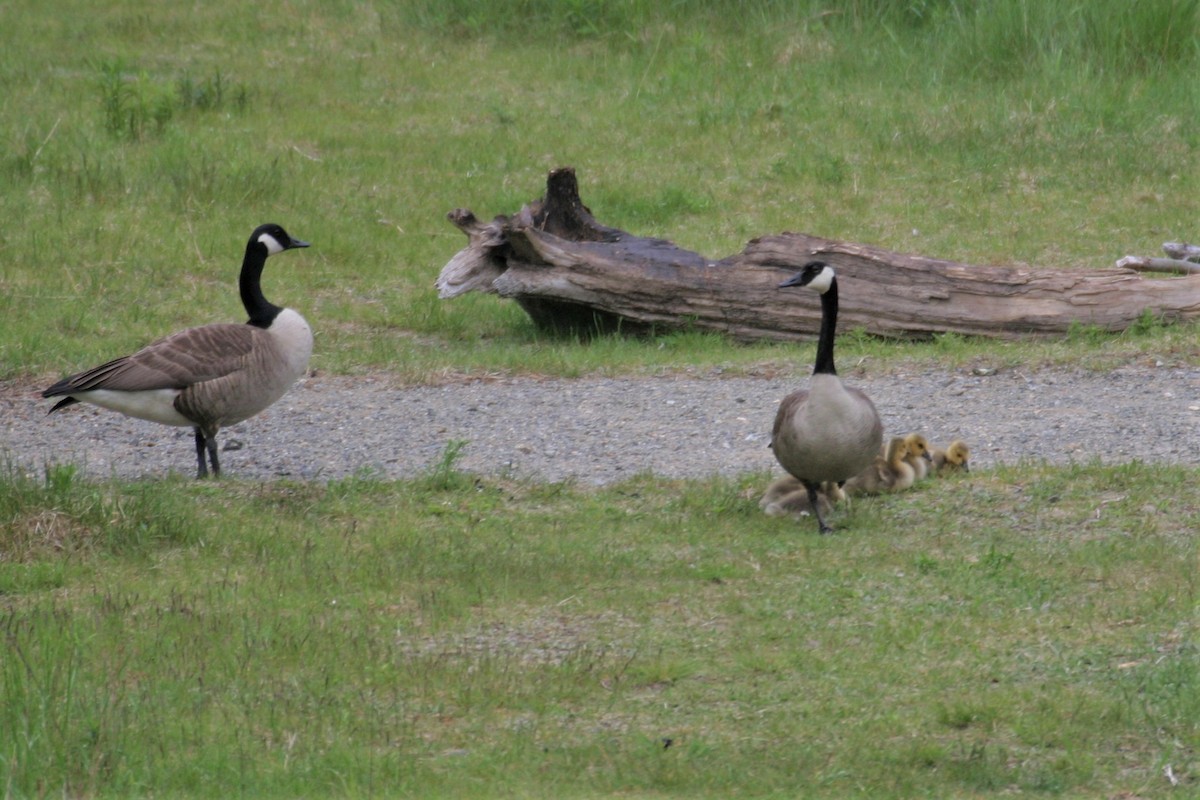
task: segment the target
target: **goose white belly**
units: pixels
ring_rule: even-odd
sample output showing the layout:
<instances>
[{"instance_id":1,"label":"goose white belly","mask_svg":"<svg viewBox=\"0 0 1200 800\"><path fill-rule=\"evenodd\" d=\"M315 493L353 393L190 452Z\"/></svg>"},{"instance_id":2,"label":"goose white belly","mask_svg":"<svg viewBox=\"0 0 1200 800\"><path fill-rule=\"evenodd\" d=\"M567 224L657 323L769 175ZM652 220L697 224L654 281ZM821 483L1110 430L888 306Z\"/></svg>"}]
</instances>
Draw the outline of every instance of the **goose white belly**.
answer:
<instances>
[{"instance_id":1,"label":"goose white belly","mask_svg":"<svg viewBox=\"0 0 1200 800\"><path fill-rule=\"evenodd\" d=\"M175 400L181 392L177 389L159 389L136 391L118 391L98 389L72 394L78 400L119 412L132 417L172 426L191 426L195 424L179 413L174 405Z\"/></svg>"}]
</instances>

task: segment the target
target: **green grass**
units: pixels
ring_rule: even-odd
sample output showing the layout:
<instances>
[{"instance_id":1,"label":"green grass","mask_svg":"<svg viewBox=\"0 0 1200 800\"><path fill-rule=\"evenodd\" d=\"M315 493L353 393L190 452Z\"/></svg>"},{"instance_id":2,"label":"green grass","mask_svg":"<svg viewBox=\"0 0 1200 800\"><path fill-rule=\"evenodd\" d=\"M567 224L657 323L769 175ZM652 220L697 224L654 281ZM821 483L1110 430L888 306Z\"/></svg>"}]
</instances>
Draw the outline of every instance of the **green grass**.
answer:
<instances>
[{"instance_id":1,"label":"green grass","mask_svg":"<svg viewBox=\"0 0 1200 800\"><path fill-rule=\"evenodd\" d=\"M0 667L0 767L8 796L188 795L657 796L969 797L1016 791L1069 796L1157 796L1166 791L1165 764L1190 785L1195 781L1200 663L1195 650L1200 483L1194 469L1125 466L1023 467L921 485L905 495L863 500L838 513L839 534L818 538L808 526L762 516L755 505L764 477L678 483L646 476L604 490L479 480L455 472L450 452L445 465L412 482L379 482L366 475L326 485L163 482L131 486L81 483L65 472L3 484L3 531L25 545L0 565L0 598L6 657ZM131 541L109 528L157 531Z\"/></svg>"},{"instance_id":2,"label":"green grass","mask_svg":"<svg viewBox=\"0 0 1200 800\"><path fill-rule=\"evenodd\" d=\"M417 383L448 373L502 372L571 375L594 371L654 371L680 363L651 343L589 349L540 337L513 304L490 296L437 301L432 280L465 239L443 217L453 207L467 206L482 216L511 212L541 194L547 170L567 163L578 168L585 200L602 221L718 257L737 252L754 236L793 229L969 262L1098 267L1128 253L1154 253L1165 239L1191 239L1200 204L1186 187L1196 182L1196 2L989 3L749 3L570 2L318 4L299 7L269 3L251 15L234 3L186 10L84 5L63 1L7 12L0 34L0 211L7 222L0 245L0 378L48 377L104 360L182 326L241 317L234 277L244 238L259 221L277 220L316 247L271 263L267 294L306 312L318 334L314 367L340 373L385 368ZM698 340L685 357L707 365L785 357L789 349Z\"/></svg>"},{"instance_id":3,"label":"green grass","mask_svg":"<svg viewBox=\"0 0 1200 800\"><path fill-rule=\"evenodd\" d=\"M1196 647L1197 469L1151 465L1013 466L838 510L836 537L762 515L754 503L768 476L680 483L647 475L609 488L513 483L459 473L453 441L439 464L416 480L385 483L368 474L333 483L81 482L71 467L0 476L0 779L4 797L263 796L985 797L1003 793L1099 797L1158 797L1196 787L1200 680ZM52 1L0 7L0 379L23 391L191 324L242 318L234 281L245 237L259 222L278 221L315 247L271 261L266 294L305 313L318 335L313 368L344 375L383 370L411 384L484 376L806 373L810 347L735 344L693 331L575 341L539 333L513 303L477 295L439 302L432 281L465 240L444 218L453 207L507 214L541 194L548 169L576 166L584 199L602 222L721 257L758 235L795 230L962 261L1093 268L1194 235L1199 212L1197 0L730 2L623 0L430 1L163 5ZM1119 336L1077 326L1060 340L887 342L842 330L838 361L847 368L1198 365L1197 325L1163 326L1151 311Z\"/></svg>"}]
</instances>

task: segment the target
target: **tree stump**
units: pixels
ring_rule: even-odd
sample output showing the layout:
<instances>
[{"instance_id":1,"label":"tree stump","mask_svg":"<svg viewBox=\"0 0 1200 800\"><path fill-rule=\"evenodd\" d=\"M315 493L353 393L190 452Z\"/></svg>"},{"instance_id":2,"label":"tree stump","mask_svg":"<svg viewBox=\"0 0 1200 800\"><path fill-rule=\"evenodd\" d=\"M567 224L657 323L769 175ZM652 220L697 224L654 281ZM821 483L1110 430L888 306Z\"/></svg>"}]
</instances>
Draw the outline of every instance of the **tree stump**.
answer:
<instances>
[{"instance_id":1,"label":"tree stump","mask_svg":"<svg viewBox=\"0 0 1200 800\"><path fill-rule=\"evenodd\" d=\"M580 199L575 171L567 166L550 172L545 195L514 214L483 223L465 208L449 212L448 219L468 236L468 244L445 265L436 283L441 299L480 290L516 300L540 328L579 335L616 331L635 333L684 329L720 332L740 340L798 340L814 338L820 322L819 300L813 293L780 291L776 287L812 259L827 261L836 269L841 290L840 327L887 337L922 338L943 332L1006 338L1062 334L1077 324L1121 331L1149 311L1167 322L1200 317L1200 275L1164 278L1125 268L1085 270L970 265L789 232L752 239L741 253L715 261L660 239L639 237L598 223Z\"/></svg>"}]
</instances>

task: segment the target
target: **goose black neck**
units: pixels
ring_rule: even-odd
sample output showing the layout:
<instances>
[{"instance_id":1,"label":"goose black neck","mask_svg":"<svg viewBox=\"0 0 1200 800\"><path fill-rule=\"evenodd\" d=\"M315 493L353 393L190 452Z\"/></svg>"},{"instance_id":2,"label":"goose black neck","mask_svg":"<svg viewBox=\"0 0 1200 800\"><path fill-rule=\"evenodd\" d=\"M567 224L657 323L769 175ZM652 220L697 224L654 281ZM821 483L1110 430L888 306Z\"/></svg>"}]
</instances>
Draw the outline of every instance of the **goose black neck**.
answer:
<instances>
[{"instance_id":1,"label":"goose black neck","mask_svg":"<svg viewBox=\"0 0 1200 800\"><path fill-rule=\"evenodd\" d=\"M821 296L822 317L813 374L823 374L836 375L834 360L834 343L838 309L838 290L836 277L831 280L829 287Z\"/></svg>"},{"instance_id":2,"label":"goose black neck","mask_svg":"<svg viewBox=\"0 0 1200 800\"><path fill-rule=\"evenodd\" d=\"M248 244L239 279L240 296L249 318L247 323L262 328L268 328L283 309L269 302L264 296L261 289L261 277L268 255L266 247L261 243L252 241Z\"/></svg>"}]
</instances>

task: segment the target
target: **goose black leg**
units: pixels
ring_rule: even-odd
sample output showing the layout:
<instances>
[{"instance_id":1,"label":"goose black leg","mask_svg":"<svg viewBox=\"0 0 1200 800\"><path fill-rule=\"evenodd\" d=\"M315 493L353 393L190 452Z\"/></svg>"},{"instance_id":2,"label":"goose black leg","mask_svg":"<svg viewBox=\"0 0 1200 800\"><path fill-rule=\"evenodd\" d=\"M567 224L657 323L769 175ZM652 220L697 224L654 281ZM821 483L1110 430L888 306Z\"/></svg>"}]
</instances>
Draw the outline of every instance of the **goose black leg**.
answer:
<instances>
[{"instance_id":1,"label":"goose black leg","mask_svg":"<svg viewBox=\"0 0 1200 800\"><path fill-rule=\"evenodd\" d=\"M818 493L818 484L807 481L802 481L807 493L808 500L818 523L819 533L823 535L832 533L833 529L825 522L820 509Z\"/></svg>"},{"instance_id":2,"label":"goose black leg","mask_svg":"<svg viewBox=\"0 0 1200 800\"><path fill-rule=\"evenodd\" d=\"M216 435L206 435L200 427L195 427L194 429L198 466L196 478L201 479L207 477L208 471L206 460L206 454L212 465L213 476L217 478L220 474Z\"/></svg>"},{"instance_id":3,"label":"goose black leg","mask_svg":"<svg viewBox=\"0 0 1200 800\"><path fill-rule=\"evenodd\" d=\"M205 478L208 473L206 459L206 446L205 437L200 427L194 427L194 434L198 464L197 475L197 479Z\"/></svg>"},{"instance_id":4,"label":"goose black leg","mask_svg":"<svg viewBox=\"0 0 1200 800\"><path fill-rule=\"evenodd\" d=\"M207 448L214 477L220 477L220 468L218 456L218 444L215 432L206 437Z\"/></svg>"}]
</instances>

